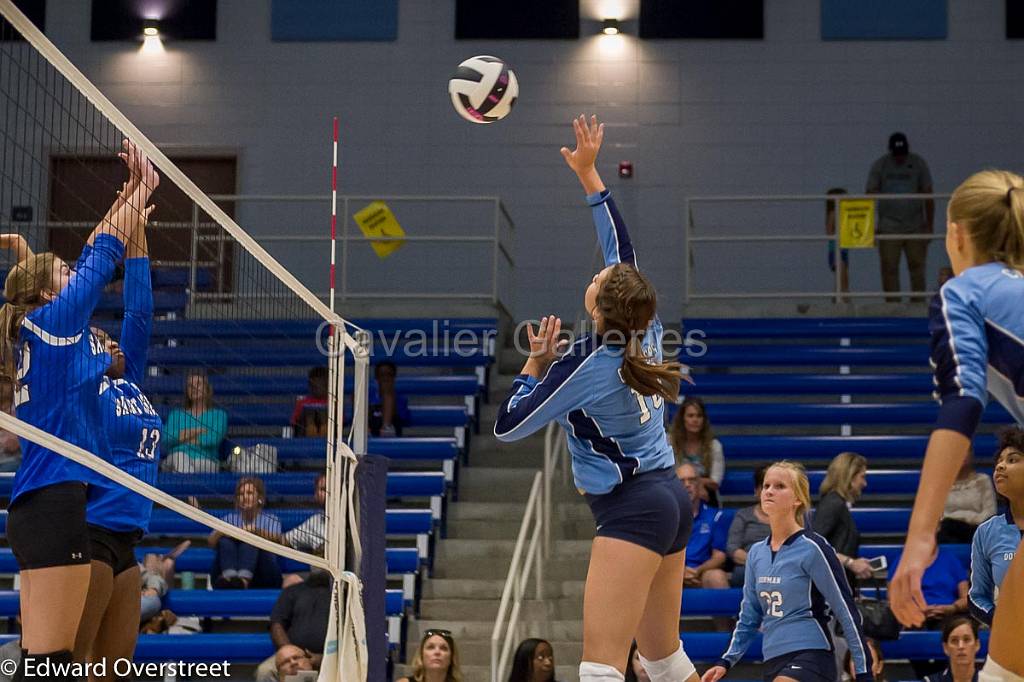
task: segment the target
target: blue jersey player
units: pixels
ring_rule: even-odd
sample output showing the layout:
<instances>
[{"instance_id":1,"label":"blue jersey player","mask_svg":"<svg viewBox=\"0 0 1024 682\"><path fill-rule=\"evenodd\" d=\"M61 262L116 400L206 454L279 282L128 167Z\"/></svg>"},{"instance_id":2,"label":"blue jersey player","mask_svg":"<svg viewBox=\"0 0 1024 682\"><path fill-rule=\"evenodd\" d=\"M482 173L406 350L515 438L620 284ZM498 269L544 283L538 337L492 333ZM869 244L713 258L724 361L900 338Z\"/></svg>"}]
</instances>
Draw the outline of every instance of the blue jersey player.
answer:
<instances>
[{"instance_id":1,"label":"blue jersey player","mask_svg":"<svg viewBox=\"0 0 1024 682\"><path fill-rule=\"evenodd\" d=\"M528 327L532 353L515 381L512 393L499 409L494 431L497 438L507 442L528 436L552 421L558 421L567 434L576 486L586 496L597 525L584 597L583 659L578 672L581 682L622 681L632 639L636 638L642 664L653 682L697 682L696 672L678 640L678 621L687 541L692 523L689 498L673 472L674 457L664 430L664 402L677 398L682 366L662 361L662 327L656 313L656 295L653 286L638 270L637 259L624 222L594 166L604 132L595 117L573 120L577 149L562 148L561 154L583 184L607 265L591 280L583 298L596 330L567 348L558 346L561 321L553 316L542 319L537 333Z\"/></svg>"},{"instance_id":2,"label":"blue jersey player","mask_svg":"<svg viewBox=\"0 0 1024 682\"><path fill-rule=\"evenodd\" d=\"M90 237L91 251L75 273L53 253L33 254L13 267L5 282L6 303L0 311L0 371L13 391L14 412L20 420L97 455L107 456L109 447L100 409L99 384L112 359L90 332L89 320L128 244L145 221L144 209L155 182L140 182L120 195ZM8 510L7 537L21 570L22 649L26 652L14 679L22 678L29 665L69 663L89 586L91 552L86 522L87 495L89 488L111 486L101 475L31 441L22 439L23 462L16 476ZM128 163L127 146L122 157Z\"/></svg>"},{"instance_id":3,"label":"blue jersey player","mask_svg":"<svg viewBox=\"0 0 1024 682\"><path fill-rule=\"evenodd\" d=\"M981 623L992 624L1001 585L1021 542L1024 525L1024 430L1017 428L1009 428L1001 432L993 477L996 490L1008 503L1004 513L993 516L978 527L972 540L969 606L972 615Z\"/></svg>"},{"instance_id":4,"label":"blue jersey player","mask_svg":"<svg viewBox=\"0 0 1024 682\"><path fill-rule=\"evenodd\" d=\"M119 659L130 659L134 651L139 628L140 604L138 589L140 578L134 547L147 531L152 509L151 500L122 486L95 487L89 491L86 514L91 543L92 567L89 594L76 641L75 660L106 661L109 668ZM94 330L113 361L99 387L100 403L111 463L138 480L155 486L160 455L161 419L140 388L145 376L153 311L153 300L146 233L143 228L126 247L123 285L124 313L119 344L100 330ZM130 150L135 160L143 161L134 148ZM83 250L82 259L88 258L89 246ZM139 181L134 173L132 182Z\"/></svg>"},{"instance_id":5,"label":"blue jersey player","mask_svg":"<svg viewBox=\"0 0 1024 682\"><path fill-rule=\"evenodd\" d=\"M935 541L934 532L942 513L947 494L965 457L990 394L1005 407L1017 424L1024 424L1024 215L1024 178L1010 172L990 170L974 174L955 190L948 204L946 247L955 276L944 284L931 310L932 362L940 410L928 445L903 557L891 584L890 598L893 612L905 625L921 625L927 605L919 587ZM988 661L981 675L990 679L1021 679L1024 674L1024 647L1019 647L1019 624L1024 618L1024 562L1018 555L1006 572L1001 589L1000 606L994 619Z\"/></svg>"},{"instance_id":6,"label":"blue jersey player","mask_svg":"<svg viewBox=\"0 0 1024 682\"><path fill-rule=\"evenodd\" d=\"M743 594L738 621L728 648L718 663L705 672L702 682L717 682L741 659L760 629L763 634L762 650L764 662L763 675L765 681L821 682L839 679L829 627L830 616L837 618L846 636L853 666L858 682L873 679L871 655L861 629L861 617L855 605L845 572L833 548L818 534L804 529L804 519L810 506L809 483L802 466L792 462L779 462L767 469L761 496L761 505L769 520L771 535L750 547L747 558Z\"/></svg>"}]
</instances>

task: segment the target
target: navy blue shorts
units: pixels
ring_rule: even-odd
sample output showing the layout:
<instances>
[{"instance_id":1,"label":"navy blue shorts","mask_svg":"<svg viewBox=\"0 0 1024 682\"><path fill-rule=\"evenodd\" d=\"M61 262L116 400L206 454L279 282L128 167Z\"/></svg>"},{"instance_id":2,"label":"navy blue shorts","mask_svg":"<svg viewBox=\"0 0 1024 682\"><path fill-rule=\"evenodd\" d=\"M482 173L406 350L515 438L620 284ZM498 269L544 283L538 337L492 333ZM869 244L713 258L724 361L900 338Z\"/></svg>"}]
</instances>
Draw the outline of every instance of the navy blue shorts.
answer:
<instances>
[{"instance_id":1,"label":"navy blue shorts","mask_svg":"<svg viewBox=\"0 0 1024 682\"><path fill-rule=\"evenodd\" d=\"M838 682L839 678L836 660L832 651L824 650L803 650L789 653L764 661L763 670L763 678L765 682L772 682L776 677L781 676L792 678L801 682Z\"/></svg>"},{"instance_id":2,"label":"navy blue shorts","mask_svg":"<svg viewBox=\"0 0 1024 682\"><path fill-rule=\"evenodd\" d=\"M671 468L639 474L625 481L608 493L600 495L587 494L586 498L595 520L597 536L616 538L644 547L662 556L674 554L685 549L693 527L693 517L688 493Z\"/></svg>"}]
</instances>

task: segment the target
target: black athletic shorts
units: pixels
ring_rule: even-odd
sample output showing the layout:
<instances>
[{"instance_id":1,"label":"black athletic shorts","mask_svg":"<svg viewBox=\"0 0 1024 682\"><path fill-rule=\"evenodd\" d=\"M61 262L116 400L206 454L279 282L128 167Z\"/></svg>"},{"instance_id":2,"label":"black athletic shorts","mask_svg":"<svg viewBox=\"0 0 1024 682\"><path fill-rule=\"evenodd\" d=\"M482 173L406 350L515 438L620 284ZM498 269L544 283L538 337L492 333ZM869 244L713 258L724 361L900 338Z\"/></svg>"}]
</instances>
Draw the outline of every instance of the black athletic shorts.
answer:
<instances>
[{"instance_id":1,"label":"black athletic shorts","mask_svg":"<svg viewBox=\"0 0 1024 682\"><path fill-rule=\"evenodd\" d=\"M832 651L824 650L803 650L789 653L764 661L763 670L763 682L772 682L776 677L781 676L792 678L802 682L838 682L839 678L835 656Z\"/></svg>"},{"instance_id":2,"label":"black athletic shorts","mask_svg":"<svg viewBox=\"0 0 1024 682\"><path fill-rule=\"evenodd\" d=\"M72 481L46 486L23 494L9 507L6 532L9 544L21 570L88 564L91 560L90 544L86 521L86 484Z\"/></svg>"},{"instance_id":3,"label":"black athletic shorts","mask_svg":"<svg viewBox=\"0 0 1024 682\"><path fill-rule=\"evenodd\" d=\"M113 575L117 576L122 572L137 565L137 561L134 550L142 536L142 531L117 532L98 526L89 524L88 529L91 545L92 559L108 564L113 569Z\"/></svg>"},{"instance_id":4,"label":"black athletic shorts","mask_svg":"<svg viewBox=\"0 0 1024 682\"><path fill-rule=\"evenodd\" d=\"M663 557L685 550L693 525L693 518L689 496L681 481L677 478L673 469L669 468L640 474L628 479L604 495L585 495L596 523L596 535L624 540L651 550Z\"/></svg>"}]
</instances>

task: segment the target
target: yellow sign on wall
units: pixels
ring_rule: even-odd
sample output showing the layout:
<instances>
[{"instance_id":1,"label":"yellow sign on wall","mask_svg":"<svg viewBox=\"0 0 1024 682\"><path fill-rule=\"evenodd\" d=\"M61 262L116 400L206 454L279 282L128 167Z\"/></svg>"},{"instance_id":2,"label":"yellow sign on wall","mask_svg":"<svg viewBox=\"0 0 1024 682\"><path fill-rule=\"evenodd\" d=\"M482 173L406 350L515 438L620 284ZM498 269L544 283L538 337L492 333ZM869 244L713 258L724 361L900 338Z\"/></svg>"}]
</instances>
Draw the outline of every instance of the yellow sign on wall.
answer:
<instances>
[{"instance_id":1,"label":"yellow sign on wall","mask_svg":"<svg viewBox=\"0 0 1024 682\"><path fill-rule=\"evenodd\" d=\"M384 259L405 244L405 239L398 239L406 236L403 229L388 206L383 201L374 201L353 216L365 237L371 240L371 246L379 258ZM381 237L391 238L382 241Z\"/></svg>"},{"instance_id":2,"label":"yellow sign on wall","mask_svg":"<svg viewBox=\"0 0 1024 682\"><path fill-rule=\"evenodd\" d=\"M839 216L840 244L841 248L873 248L875 239L875 200L839 200Z\"/></svg>"}]
</instances>

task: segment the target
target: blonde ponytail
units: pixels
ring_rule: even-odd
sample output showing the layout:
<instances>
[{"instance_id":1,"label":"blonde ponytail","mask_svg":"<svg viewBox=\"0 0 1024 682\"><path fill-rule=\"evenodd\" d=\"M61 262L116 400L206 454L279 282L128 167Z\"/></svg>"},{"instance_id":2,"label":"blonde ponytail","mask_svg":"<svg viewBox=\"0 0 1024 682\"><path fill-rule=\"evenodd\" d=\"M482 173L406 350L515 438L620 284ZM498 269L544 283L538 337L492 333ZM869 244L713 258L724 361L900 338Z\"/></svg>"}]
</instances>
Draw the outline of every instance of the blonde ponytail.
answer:
<instances>
[{"instance_id":1,"label":"blonde ponytail","mask_svg":"<svg viewBox=\"0 0 1024 682\"><path fill-rule=\"evenodd\" d=\"M15 347L19 337L19 328L27 313L46 303L41 293L50 288L55 260L54 254L47 252L30 256L16 264L7 275L4 290L4 295L7 302L0 308L0 385L0 396L13 395L17 384L17 373ZM6 403L0 407L4 409L10 408Z\"/></svg>"},{"instance_id":2,"label":"blonde ponytail","mask_svg":"<svg viewBox=\"0 0 1024 682\"><path fill-rule=\"evenodd\" d=\"M1006 264L1016 269L1024 270L1024 178L1012 172L997 170L987 170L976 173L965 180L954 192L949 203L950 221L963 225L976 249L981 255Z\"/></svg>"}]
</instances>

